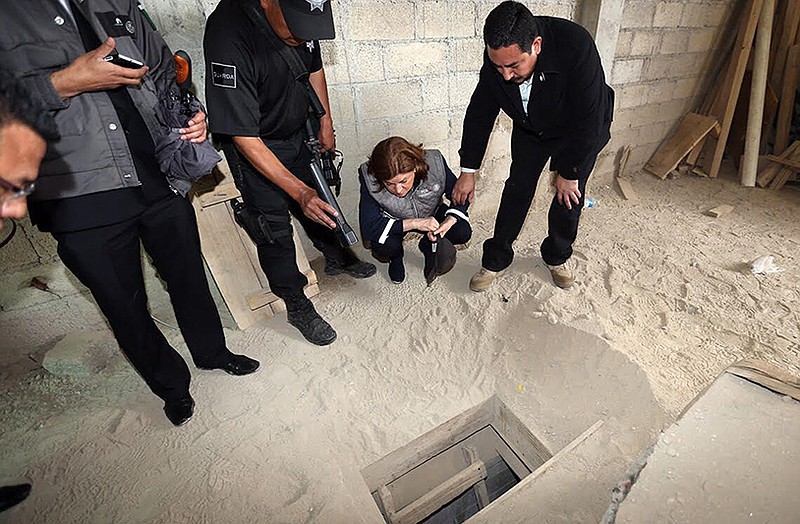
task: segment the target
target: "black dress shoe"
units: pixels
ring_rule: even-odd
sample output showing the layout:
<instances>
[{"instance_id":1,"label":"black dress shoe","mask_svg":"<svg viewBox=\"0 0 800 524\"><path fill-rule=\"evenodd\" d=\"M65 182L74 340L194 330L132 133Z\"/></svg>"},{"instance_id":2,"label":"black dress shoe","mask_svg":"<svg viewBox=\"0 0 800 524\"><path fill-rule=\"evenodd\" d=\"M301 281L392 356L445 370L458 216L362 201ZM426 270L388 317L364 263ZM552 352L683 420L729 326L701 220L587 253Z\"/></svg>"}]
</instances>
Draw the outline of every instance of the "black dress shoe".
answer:
<instances>
[{"instance_id":1,"label":"black dress shoe","mask_svg":"<svg viewBox=\"0 0 800 524\"><path fill-rule=\"evenodd\" d=\"M6 510L18 504L27 498L31 491L31 484L19 484L21 485L6 486L0 487L0 511Z\"/></svg>"},{"instance_id":2,"label":"black dress shoe","mask_svg":"<svg viewBox=\"0 0 800 524\"><path fill-rule=\"evenodd\" d=\"M165 401L164 411L168 419L176 426L181 426L187 422L192 417L195 404L191 396L187 396L187 397L176 400Z\"/></svg>"},{"instance_id":3,"label":"black dress shoe","mask_svg":"<svg viewBox=\"0 0 800 524\"><path fill-rule=\"evenodd\" d=\"M207 370L220 369L230 374L239 376L254 373L259 367L260 363L256 360L243 355L241 355L230 353L223 362L214 365L206 366L198 366L199 369Z\"/></svg>"}]
</instances>

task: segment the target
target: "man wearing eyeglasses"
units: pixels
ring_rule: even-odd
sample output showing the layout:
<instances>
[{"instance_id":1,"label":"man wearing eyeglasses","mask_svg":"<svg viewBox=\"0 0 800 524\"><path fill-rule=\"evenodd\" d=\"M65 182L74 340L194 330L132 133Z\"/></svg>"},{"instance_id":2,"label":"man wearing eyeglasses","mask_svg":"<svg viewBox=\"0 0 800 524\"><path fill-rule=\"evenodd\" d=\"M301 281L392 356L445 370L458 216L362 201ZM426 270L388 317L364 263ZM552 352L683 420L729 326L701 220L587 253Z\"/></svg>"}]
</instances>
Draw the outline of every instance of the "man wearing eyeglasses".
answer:
<instances>
[{"instance_id":1,"label":"man wearing eyeglasses","mask_svg":"<svg viewBox=\"0 0 800 524\"><path fill-rule=\"evenodd\" d=\"M21 84L14 78L10 71L0 68L0 230L4 226L2 218L22 218L27 212L27 196L34 190L40 164L46 151L46 139L50 140L57 137L55 125L49 114L31 100ZM27 498L31 490L31 485L27 483L0 487L0 512L15 506Z\"/></svg>"},{"instance_id":2,"label":"man wearing eyeglasses","mask_svg":"<svg viewBox=\"0 0 800 524\"><path fill-rule=\"evenodd\" d=\"M55 125L49 115L31 101L22 87L7 70L0 69L0 229L3 225L3 218L22 218L27 212L27 197L34 189L39 167L46 150L46 138L51 139L56 137Z\"/></svg>"}]
</instances>

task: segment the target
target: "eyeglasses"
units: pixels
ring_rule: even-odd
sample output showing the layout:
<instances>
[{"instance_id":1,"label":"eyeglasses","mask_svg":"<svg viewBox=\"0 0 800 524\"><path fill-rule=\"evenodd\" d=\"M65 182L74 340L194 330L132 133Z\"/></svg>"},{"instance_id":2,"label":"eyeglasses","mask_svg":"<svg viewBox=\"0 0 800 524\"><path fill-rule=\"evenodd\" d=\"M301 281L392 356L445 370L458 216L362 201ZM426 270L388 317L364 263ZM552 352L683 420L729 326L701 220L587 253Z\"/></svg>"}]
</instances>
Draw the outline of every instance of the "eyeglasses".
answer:
<instances>
[{"instance_id":1,"label":"eyeglasses","mask_svg":"<svg viewBox=\"0 0 800 524\"><path fill-rule=\"evenodd\" d=\"M9 194L0 196L0 204L1 204L7 201L23 198L31 194L35 189L35 182L31 181L25 182L21 187L11 183L1 177L0 178L0 187L9 192Z\"/></svg>"}]
</instances>

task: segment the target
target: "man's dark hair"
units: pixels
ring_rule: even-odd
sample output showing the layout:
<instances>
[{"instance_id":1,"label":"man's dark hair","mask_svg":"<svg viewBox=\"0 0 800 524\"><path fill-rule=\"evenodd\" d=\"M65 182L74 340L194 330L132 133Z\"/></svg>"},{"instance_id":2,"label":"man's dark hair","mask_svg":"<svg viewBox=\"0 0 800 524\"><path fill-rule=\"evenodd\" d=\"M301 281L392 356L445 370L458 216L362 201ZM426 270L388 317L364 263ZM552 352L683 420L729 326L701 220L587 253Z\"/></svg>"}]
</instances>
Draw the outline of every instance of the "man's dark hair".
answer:
<instances>
[{"instance_id":1,"label":"man's dark hair","mask_svg":"<svg viewBox=\"0 0 800 524\"><path fill-rule=\"evenodd\" d=\"M55 122L51 114L31 97L20 82L11 71L0 68L0 130L11 123L18 122L31 128L46 140L55 140L59 136Z\"/></svg>"},{"instance_id":2,"label":"man's dark hair","mask_svg":"<svg viewBox=\"0 0 800 524\"><path fill-rule=\"evenodd\" d=\"M486 19L483 32L484 42L489 48L498 49L511 46L516 43L524 53L531 53L533 40L539 35L539 29L535 18L526 6L516 1L509 0L501 3L490 12Z\"/></svg>"}]
</instances>

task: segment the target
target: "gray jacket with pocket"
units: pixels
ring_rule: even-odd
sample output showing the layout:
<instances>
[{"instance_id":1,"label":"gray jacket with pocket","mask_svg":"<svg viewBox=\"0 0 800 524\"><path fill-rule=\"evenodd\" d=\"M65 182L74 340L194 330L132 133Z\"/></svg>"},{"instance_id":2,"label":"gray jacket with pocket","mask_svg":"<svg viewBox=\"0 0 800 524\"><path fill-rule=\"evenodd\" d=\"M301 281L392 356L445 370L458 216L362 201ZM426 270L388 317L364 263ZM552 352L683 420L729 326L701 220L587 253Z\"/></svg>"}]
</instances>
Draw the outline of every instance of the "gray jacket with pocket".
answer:
<instances>
[{"instance_id":1,"label":"gray jacket with pocket","mask_svg":"<svg viewBox=\"0 0 800 524\"><path fill-rule=\"evenodd\" d=\"M50 74L67 66L86 51L76 26L58 0L10 0L0 2L0 64L22 79L32 94L54 113L61 139L50 144L42 164L36 192L32 196L32 200L54 200L140 185L125 135L111 100L103 91L87 92L65 100L61 99L50 81ZM135 0L78 0L72 3L73 9L80 9L103 42L109 35L115 39L118 52L143 62L150 68L140 87L127 89L154 139L160 125L154 116L157 99L175 83L173 55L164 41L140 10Z\"/></svg>"}]
</instances>

